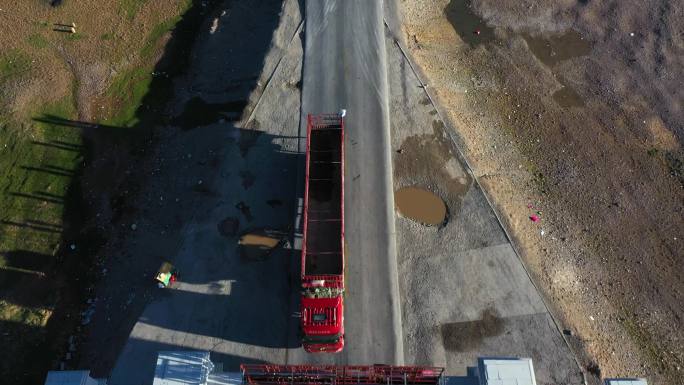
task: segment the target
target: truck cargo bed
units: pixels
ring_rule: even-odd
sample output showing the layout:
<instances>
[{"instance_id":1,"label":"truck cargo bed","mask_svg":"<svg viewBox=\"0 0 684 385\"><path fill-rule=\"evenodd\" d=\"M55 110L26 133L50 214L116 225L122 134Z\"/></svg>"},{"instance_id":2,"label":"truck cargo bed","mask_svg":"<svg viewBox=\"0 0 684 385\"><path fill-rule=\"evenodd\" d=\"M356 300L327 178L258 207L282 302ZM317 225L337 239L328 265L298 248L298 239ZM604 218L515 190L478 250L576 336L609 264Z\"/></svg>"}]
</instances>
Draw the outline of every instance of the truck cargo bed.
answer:
<instances>
[{"instance_id":1,"label":"truck cargo bed","mask_svg":"<svg viewBox=\"0 0 684 385\"><path fill-rule=\"evenodd\" d=\"M308 140L306 188L304 250L305 256L304 275L343 275L343 200L343 152L342 148L343 134L341 126L327 125L318 127L311 127Z\"/></svg>"}]
</instances>

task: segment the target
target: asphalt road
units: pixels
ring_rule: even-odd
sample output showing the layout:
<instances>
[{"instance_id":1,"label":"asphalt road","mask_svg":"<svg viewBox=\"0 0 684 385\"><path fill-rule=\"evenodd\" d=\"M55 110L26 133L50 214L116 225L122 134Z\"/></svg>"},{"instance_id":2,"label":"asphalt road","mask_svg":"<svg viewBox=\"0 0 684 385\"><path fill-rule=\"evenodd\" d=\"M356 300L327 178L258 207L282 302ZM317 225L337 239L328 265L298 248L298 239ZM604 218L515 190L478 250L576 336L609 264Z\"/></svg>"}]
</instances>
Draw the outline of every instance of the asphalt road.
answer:
<instances>
[{"instance_id":1,"label":"asphalt road","mask_svg":"<svg viewBox=\"0 0 684 385\"><path fill-rule=\"evenodd\" d=\"M354 364L382 363L402 364L403 353L394 228L394 216L389 135L388 89L382 0L306 1L306 19L302 98L302 114L335 112L346 108L346 141L345 203L346 269L345 321L346 345L342 353L334 355L311 355L299 349L289 352L288 363L314 362L319 363Z\"/></svg>"}]
</instances>

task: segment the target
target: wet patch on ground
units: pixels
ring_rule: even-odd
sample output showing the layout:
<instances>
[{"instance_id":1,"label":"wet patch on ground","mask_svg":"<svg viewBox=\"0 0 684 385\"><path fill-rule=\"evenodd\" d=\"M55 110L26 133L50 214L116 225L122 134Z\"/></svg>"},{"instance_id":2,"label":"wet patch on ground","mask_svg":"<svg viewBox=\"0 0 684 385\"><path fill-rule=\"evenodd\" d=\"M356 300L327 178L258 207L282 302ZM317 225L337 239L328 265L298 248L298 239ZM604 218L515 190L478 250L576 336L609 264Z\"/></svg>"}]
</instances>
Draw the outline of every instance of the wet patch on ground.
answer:
<instances>
[{"instance_id":1,"label":"wet patch on ground","mask_svg":"<svg viewBox=\"0 0 684 385\"><path fill-rule=\"evenodd\" d=\"M285 243L287 234L282 231L270 229L258 229L244 233L240 238L238 242L239 253L244 258L250 260L262 260L270 255L279 247Z\"/></svg>"},{"instance_id":2,"label":"wet patch on ground","mask_svg":"<svg viewBox=\"0 0 684 385\"><path fill-rule=\"evenodd\" d=\"M588 55L591 51L591 45L589 41L585 39L576 31L571 30L563 34L546 37L540 37L524 34L522 35L533 54L544 64L551 67L563 61L574 58Z\"/></svg>"},{"instance_id":3,"label":"wet patch on ground","mask_svg":"<svg viewBox=\"0 0 684 385\"><path fill-rule=\"evenodd\" d=\"M559 91L554 92L552 96L557 103L562 107L580 107L584 106L584 102L580 95L571 87L564 85Z\"/></svg>"},{"instance_id":4,"label":"wet patch on ground","mask_svg":"<svg viewBox=\"0 0 684 385\"><path fill-rule=\"evenodd\" d=\"M217 226L218 230L220 234L226 237L231 237L237 235L239 228L239 218L229 217L221 221Z\"/></svg>"},{"instance_id":5,"label":"wet patch on ground","mask_svg":"<svg viewBox=\"0 0 684 385\"><path fill-rule=\"evenodd\" d=\"M394 163L395 177L399 186L404 185L425 186L425 189L435 194L437 199L445 205L446 215L458 212L463 198L472 182L471 178L464 170L458 158L455 153L442 121L436 120L432 121L433 134L420 135L409 137L403 142L399 150L394 153ZM439 222L444 223L445 219Z\"/></svg>"},{"instance_id":6,"label":"wet patch on ground","mask_svg":"<svg viewBox=\"0 0 684 385\"><path fill-rule=\"evenodd\" d=\"M561 89L553 93L554 100L562 107L580 107L584 106L584 102L580 95L568 84L563 79L562 74L556 66L560 63L567 60L588 55L592 49L591 43L574 30L571 30L563 34L546 37L533 36L526 34L522 35L530 50L539 61L551 69L557 79L563 86Z\"/></svg>"},{"instance_id":7,"label":"wet patch on ground","mask_svg":"<svg viewBox=\"0 0 684 385\"><path fill-rule=\"evenodd\" d=\"M554 100L562 107L584 107L584 102L578 93L563 80L560 72L554 68L557 64L570 59L589 55L592 49L591 43L576 31L570 30L562 34L539 36L535 36L528 34L520 34L527 43L530 50L538 60L551 69L558 80L564 86L553 94ZM471 0L451 0L444 10L446 17L462 40L471 48L486 44L497 40L494 28L487 25L486 21L476 14L473 9ZM509 29L507 33L513 33Z\"/></svg>"},{"instance_id":8,"label":"wet patch on ground","mask_svg":"<svg viewBox=\"0 0 684 385\"><path fill-rule=\"evenodd\" d=\"M471 351L477 349L482 343L484 339L500 335L504 332L505 320L499 317L498 312L492 308L488 308L482 311L480 320L463 322L449 323L441 325L441 333L445 349L452 351Z\"/></svg>"},{"instance_id":9,"label":"wet patch on ground","mask_svg":"<svg viewBox=\"0 0 684 385\"><path fill-rule=\"evenodd\" d=\"M444 11L448 20L463 41L472 48L491 42L496 38L493 28L488 26L485 21L473 12L470 0L452 0L446 7Z\"/></svg>"},{"instance_id":10,"label":"wet patch on ground","mask_svg":"<svg viewBox=\"0 0 684 385\"><path fill-rule=\"evenodd\" d=\"M401 188L395 192L395 208L401 215L422 224L430 226L440 226L446 221L447 209L445 204L440 197L431 192L421 188L412 186Z\"/></svg>"}]
</instances>

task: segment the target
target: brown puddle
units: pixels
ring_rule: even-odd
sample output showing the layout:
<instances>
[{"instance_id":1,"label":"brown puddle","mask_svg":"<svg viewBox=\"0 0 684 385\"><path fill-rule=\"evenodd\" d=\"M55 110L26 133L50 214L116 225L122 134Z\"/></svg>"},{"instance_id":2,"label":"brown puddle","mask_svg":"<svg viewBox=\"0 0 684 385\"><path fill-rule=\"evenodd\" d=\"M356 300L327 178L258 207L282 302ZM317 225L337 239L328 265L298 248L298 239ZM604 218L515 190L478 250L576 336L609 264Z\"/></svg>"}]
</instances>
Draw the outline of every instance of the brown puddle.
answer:
<instances>
[{"instance_id":1,"label":"brown puddle","mask_svg":"<svg viewBox=\"0 0 684 385\"><path fill-rule=\"evenodd\" d=\"M403 216L425 225L437 226L443 224L446 218L446 206L442 199L433 193L417 187L404 187L395 192L395 206L398 211Z\"/></svg>"},{"instance_id":2,"label":"brown puddle","mask_svg":"<svg viewBox=\"0 0 684 385\"><path fill-rule=\"evenodd\" d=\"M256 230L242 235L239 240L238 243L241 255L246 258L251 259L260 259L267 256L284 241L284 234L276 231L264 230Z\"/></svg>"}]
</instances>

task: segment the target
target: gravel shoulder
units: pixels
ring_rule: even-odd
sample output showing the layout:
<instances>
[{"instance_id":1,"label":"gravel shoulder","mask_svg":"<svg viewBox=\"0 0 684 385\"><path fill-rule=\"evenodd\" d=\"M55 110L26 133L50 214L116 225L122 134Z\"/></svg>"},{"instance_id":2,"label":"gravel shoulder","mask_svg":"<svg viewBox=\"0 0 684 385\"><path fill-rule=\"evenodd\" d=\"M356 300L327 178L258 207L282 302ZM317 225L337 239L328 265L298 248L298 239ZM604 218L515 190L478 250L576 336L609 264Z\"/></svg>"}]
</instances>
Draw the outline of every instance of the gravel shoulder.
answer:
<instances>
[{"instance_id":1,"label":"gravel shoulder","mask_svg":"<svg viewBox=\"0 0 684 385\"><path fill-rule=\"evenodd\" d=\"M682 93L674 80L682 77L681 7L668 1L574 2L551 4L528 1L511 2L430 0L401 3L404 40L455 132L458 142L533 277L552 308L582 364L590 382L597 382L599 377L646 376L651 384L677 383L683 360L681 295L684 281L679 261L684 253L682 241L684 191L682 187ZM541 218L536 222L529 220L532 214Z\"/></svg>"},{"instance_id":2,"label":"gravel shoulder","mask_svg":"<svg viewBox=\"0 0 684 385\"><path fill-rule=\"evenodd\" d=\"M395 191L408 186L417 186L433 193L443 200L447 208L446 221L438 226L425 226L400 215L395 218L401 295L405 361L418 365L446 366L448 375L465 376L468 368L482 356L533 357L538 384L584 384L583 374L521 262L508 240L483 192L462 160L447 128L394 39L388 35L387 44L390 99L394 185Z\"/></svg>"}]
</instances>

